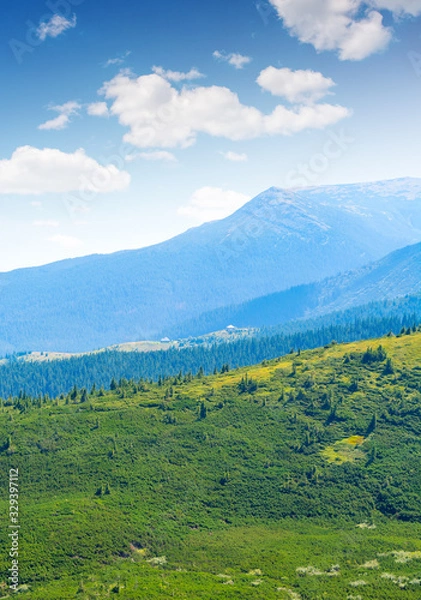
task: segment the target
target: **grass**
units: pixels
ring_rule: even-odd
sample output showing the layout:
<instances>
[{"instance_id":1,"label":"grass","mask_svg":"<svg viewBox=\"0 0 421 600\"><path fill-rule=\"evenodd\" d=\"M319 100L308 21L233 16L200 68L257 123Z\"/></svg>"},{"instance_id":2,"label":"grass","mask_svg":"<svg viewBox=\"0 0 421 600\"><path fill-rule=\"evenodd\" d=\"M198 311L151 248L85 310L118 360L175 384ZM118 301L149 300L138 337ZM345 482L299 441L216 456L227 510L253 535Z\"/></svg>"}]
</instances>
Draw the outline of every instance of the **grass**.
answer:
<instances>
[{"instance_id":1,"label":"grass","mask_svg":"<svg viewBox=\"0 0 421 600\"><path fill-rule=\"evenodd\" d=\"M0 412L0 461L5 475L11 467L20 469L20 597L41 600L110 598L277 599L416 599L421 596L421 420L421 333L370 342L375 350L381 343L382 353L367 353L367 342L317 349L211 377L171 378L159 384L121 381L113 392L94 392L82 403L82 394L38 401L24 397L3 403ZM3 576L0 598L12 596L7 586L8 538L3 534L0 566ZM8 506L7 480L3 476L0 509L7 524ZM387 358L393 362L393 374L386 371Z\"/></svg>"},{"instance_id":2,"label":"grass","mask_svg":"<svg viewBox=\"0 0 421 600\"><path fill-rule=\"evenodd\" d=\"M352 462L366 458L366 453L361 448L366 440L362 435L355 435L336 442L335 444L326 448L321 451L321 455L330 463L341 464L348 462Z\"/></svg>"}]
</instances>

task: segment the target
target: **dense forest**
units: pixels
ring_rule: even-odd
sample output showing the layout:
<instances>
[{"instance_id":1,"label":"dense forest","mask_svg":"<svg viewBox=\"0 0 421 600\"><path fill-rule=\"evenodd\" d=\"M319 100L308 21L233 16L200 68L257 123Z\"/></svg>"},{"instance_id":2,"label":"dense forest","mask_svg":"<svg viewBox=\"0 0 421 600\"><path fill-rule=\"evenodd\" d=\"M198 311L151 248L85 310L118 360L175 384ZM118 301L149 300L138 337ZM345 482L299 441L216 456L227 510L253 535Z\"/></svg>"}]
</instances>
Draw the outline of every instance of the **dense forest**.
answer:
<instances>
[{"instance_id":1,"label":"dense forest","mask_svg":"<svg viewBox=\"0 0 421 600\"><path fill-rule=\"evenodd\" d=\"M8 363L0 367L0 397L6 398L24 393L34 396L43 395L55 396L67 392L74 386L89 389L94 385L108 389L111 379L142 379L155 381L163 377L198 372L201 368L205 374L210 374L228 364L232 368L250 365L286 354L293 350L317 348L333 342L348 342L382 336L390 332L397 334L415 327L421 320L421 297L410 297L396 302L375 303L366 307L337 313L311 321L296 322L280 327L254 332L253 336L222 343L208 344L206 338L194 340L194 346L186 343L186 347L155 352L123 352L111 350L68 359L39 362L26 362L15 356L11 356Z\"/></svg>"},{"instance_id":2,"label":"dense forest","mask_svg":"<svg viewBox=\"0 0 421 600\"><path fill-rule=\"evenodd\" d=\"M329 314L335 311L344 311L352 307L361 312L362 308L377 316L383 316L390 311L395 303L407 304L408 298L413 297L412 304L421 306L420 286L421 278L421 243L397 251L376 262L352 271L344 272L324 280L295 287L279 292L256 298L250 301L236 305L226 306L191 317L186 321L174 327L166 327L162 334L175 338L200 335L205 332L219 330L231 322L239 327L252 327L259 328L283 324L296 319L306 319Z\"/></svg>"}]
</instances>

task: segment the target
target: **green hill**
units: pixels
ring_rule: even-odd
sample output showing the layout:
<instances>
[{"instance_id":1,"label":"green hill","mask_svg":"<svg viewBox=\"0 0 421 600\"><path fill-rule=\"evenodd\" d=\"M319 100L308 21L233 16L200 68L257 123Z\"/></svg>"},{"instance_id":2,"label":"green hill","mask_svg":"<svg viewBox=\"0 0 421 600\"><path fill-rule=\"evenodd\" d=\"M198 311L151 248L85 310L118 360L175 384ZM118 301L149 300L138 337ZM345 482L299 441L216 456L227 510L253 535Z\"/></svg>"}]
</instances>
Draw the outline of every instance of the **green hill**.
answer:
<instances>
[{"instance_id":1,"label":"green hill","mask_svg":"<svg viewBox=\"0 0 421 600\"><path fill-rule=\"evenodd\" d=\"M9 510L7 472L19 468L20 598L33 600L100 599L262 599L269 600L418 599L421 592L421 332L409 334L297 353L259 365L209 376L170 378L155 384L123 380L110 391L74 392L55 400L22 398L3 402L0 413L1 504L3 519L0 598L12 596L7 587L10 541L7 535Z\"/></svg>"},{"instance_id":2,"label":"green hill","mask_svg":"<svg viewBox=\"0 0 421 600\"><path fill-rule=\"evenodd\" d=\"M90 389L94 385L108 389L111 379L144 379L157 381L164 376L175 376L179 374L197 373L201 368L208 376L228 364L233 368L251 365L287 354L293 349L307 350L323 346L334 340L343 343L380 337L390 332L397 334L412 328L421 321L421 296L409 296L404 298L367 305L309 320L298 320L282 326L257 330L236 330L232 332L223 331L199 337L164 344L154 343L155 351L150 351L151 343L139 343L145 351L139 351L138 344L126 344L96 352L68 357L55 353L16 354L0 362L0 399L26 394L32 396L43 396L47 394L52 397L67 393L74 387Z\"/></svg>"}]
</instances>

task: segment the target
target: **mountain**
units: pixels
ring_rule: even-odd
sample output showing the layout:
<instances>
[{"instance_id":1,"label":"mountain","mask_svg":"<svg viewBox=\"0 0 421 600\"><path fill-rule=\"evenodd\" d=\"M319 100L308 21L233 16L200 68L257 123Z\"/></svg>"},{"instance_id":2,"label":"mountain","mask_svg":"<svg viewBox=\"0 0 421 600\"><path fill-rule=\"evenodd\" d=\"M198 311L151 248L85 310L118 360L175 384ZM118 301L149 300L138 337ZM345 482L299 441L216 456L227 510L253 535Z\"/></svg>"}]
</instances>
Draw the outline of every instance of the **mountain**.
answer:
<instances>
[{"instance_id":1,"label":"mountain","mask_svg":"<svg viewBox=\"0 0 421 600\"><path fill-rule=\"evenodd\" d=\"M84 351L117 343L155 338L165 330L207 311L322 279L342 271L356 268L381 257L394 250L421 241L421 180L402 179L377 183L313 188L295 191L272 188L257 197L228 218L203 225L164 243L143 249L62 261L38 268L22 269L0 275L0 354L17 351Z\"/></svg>"},{"instance_id":2,"label":"mountain","mask_svg":"<svg viewBox=\"0 0 421 600\"><path fill-rule=\"evenodd\" d=\"M207 312L194 319L189 320L168 331L173 338L202 335L207 332L221 329L232 323L238 327L255 327L259 328L272 326L297 319L312 318L337 311L341 311L370 303L396 299L403 296L421 294L421 242L393 252L382 259L356 270L350 271L322 281L296 287L280 292L257 298L251 301Z\"/></svg>"},{"instance_id":3,"label":"mountain","mask_svg":"<svg viewBox=\"0 0 421 600\"><path fill-rule=\"evenodd\" d=\"M74 391L56 399L20 397L0 405L0 469L9 476L1 481L3 498L11 493L9 532L19 541L19 597L23 600L103 600L115 597L124 600L211 600L300 600L361 598L381 600L420 600L421 476L421 332L396 338L386 338L298 353L243 369L206 376L168 378L156 385L143 381L116 382L113 390ZM14 597L8 588L13 537L0 536L0 564L3 598ZM19 488L21 511L16 509ZM20 529L12 527L18 518Z\"/></svg>"}]
</instances>

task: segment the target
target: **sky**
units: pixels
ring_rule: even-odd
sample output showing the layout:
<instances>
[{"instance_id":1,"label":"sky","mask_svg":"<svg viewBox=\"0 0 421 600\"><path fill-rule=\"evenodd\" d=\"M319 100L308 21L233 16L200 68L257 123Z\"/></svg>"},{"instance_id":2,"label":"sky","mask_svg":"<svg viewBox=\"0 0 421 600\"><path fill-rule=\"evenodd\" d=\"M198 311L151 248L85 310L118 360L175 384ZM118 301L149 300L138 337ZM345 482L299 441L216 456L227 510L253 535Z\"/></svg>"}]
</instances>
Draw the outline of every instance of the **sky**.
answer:
<instances>
[{"instance_id":1,"label":"sky","mask_svg":"<svg viewBox=\"0 0 421 600\"><path fill-rule=\"evenodd\" d=\"M208 3L195 1L69 0L3 0L0 27L0 61L3 83L0 98L0 271L39 265L71 257L136 248L158 243L204 222L225 217L270 186L297 187L421 176L421 0L214 0Z\"/></svg>"}]
</instances>

